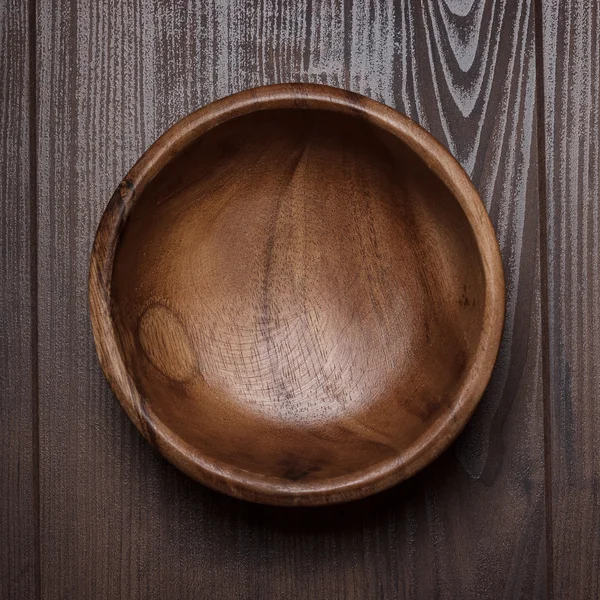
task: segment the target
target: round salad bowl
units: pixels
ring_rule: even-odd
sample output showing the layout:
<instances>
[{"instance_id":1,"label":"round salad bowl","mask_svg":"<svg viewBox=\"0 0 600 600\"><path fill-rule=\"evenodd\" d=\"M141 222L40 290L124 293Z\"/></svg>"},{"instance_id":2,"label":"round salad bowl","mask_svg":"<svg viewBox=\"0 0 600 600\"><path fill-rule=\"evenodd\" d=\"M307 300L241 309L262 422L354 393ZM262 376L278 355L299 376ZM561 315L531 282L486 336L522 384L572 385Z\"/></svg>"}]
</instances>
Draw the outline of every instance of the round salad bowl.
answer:
<instances>
[{"instance_id":1,"label":"round salad bowl","mask_svg":"<svg viewBox=\"0 0 600 600\"><path fill-rule=\"evenodd\" d=\"M309 84L286 84L248 90L210 104L176 123L141 157L117 189L103 214L92 251L89 284L91 322L101 366L124 410L145 438L167 459L191 477L219 491L251 501L281 505L320 505L353 500L380 491L414 474L441 453L462 430L485 390L497 355L504 319L504 280L498 244L490 220L473 184L455 159L434 138L407 117L375 101L341 89Z\"/></svg>"}]
</instances>

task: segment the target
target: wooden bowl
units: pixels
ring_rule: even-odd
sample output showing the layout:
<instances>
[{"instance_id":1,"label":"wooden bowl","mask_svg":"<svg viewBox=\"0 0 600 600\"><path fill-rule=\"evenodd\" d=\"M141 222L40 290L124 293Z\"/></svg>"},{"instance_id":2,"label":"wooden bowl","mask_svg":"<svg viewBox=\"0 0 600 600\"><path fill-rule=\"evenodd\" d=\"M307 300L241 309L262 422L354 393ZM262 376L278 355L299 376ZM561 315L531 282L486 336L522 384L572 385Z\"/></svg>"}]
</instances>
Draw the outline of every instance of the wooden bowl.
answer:
<instances>
[{"instance_id":1,"label":"wooden bowl","mask_svg":"<svg viewBox=\"0 0 600 600\"><path fill-rule=\"evenodd\" d=\"M100 222L91 257L89 296L92 324L101 366L124 409L146 439L183 472L215 489L251 501L284 505L328 504L364 497L407 478L439 455L463 428L487 385L498 350L504 318L504 282L499 250L491 223L473 185L455 159L429 134L400 113L360 95L324 86L291 83L245 91L204 107L175 124L144 154L115 192Z\"/></svg>"}]
</instances>

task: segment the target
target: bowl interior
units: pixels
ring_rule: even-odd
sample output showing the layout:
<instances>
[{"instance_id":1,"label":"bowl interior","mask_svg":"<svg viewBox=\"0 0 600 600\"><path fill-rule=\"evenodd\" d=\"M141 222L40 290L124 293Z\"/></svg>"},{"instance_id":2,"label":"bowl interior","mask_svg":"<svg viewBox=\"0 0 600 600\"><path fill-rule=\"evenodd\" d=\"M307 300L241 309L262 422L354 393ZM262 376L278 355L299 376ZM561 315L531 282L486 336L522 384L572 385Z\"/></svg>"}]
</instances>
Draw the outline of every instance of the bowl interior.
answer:
<instances>
[{"instance_id":1,"label":"bowl interior","mask_svg":"<svg viewBox=\"0 0 600 600\"><path fill-rule=\"evenodd\" d=\"M199 454L253 474L309 483L359 472L404 453L451 409L473 362L481 334L485 300L484 270L473 231L457 200L423 160L398 139L360 117L319 110L269 109L234 118L212 129L172 159L140 193L121 234L114 258L111 292L112 317L125 365L155 417Z\"/></svg>"}]
</instances>

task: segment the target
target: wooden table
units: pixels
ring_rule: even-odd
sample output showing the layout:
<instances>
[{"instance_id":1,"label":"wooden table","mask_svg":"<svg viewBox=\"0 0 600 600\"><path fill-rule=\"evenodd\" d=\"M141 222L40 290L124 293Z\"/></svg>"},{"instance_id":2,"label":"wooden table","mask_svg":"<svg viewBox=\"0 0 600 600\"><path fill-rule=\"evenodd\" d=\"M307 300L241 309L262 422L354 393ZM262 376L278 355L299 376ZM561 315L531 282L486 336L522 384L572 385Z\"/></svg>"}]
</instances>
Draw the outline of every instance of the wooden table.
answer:
<instances>
[{"instance_id":1,"label":"wooden table","mask_svg":"<svg viewBox=\"0 0 600 600\"><path fill-rule=\"evenodd\" d=\"M148 0L5 0L0 8L0 230L1 234L0 289L0 598L354 599L387 598L600 598L600 60L600 12L598 0L376 1L292 0L252 2L209 0L167 2ZM87 311L86 286L89 251L99 217L114 188L143 150L175 120L211 100L255 85L296 80L321 82L352 89L394 106L425 126L458 157L480 191L499 235L507 279L507 317L502 349L489 390L465 432L444 456L407 483L365 501L327 509L293 510L250 505L213 493L174 470L141 439L111 394L97 363Z\"/></svg>"}]
</instances>

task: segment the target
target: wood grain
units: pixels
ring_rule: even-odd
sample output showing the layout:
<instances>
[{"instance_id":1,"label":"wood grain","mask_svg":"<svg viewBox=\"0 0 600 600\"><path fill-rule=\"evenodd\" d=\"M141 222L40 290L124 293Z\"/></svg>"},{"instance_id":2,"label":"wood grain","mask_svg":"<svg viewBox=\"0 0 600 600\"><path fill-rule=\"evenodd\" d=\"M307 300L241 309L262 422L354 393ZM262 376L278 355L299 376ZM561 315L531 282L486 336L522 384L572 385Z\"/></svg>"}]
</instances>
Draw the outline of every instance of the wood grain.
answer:
<instances>
[{"instance_id":1,"label":"wood grain","mask_svg":"<svg viewBox=\"0 0 600 600\"><path fill-rule=\"evenodd\" d=\"M30 143L31 124L29 14L27 2L20 0L13 0L0 5L0 226L0 420L2 430L0 437L0 597L4 599L33 598L35 593L37 523L35 509L36 488L33 481L35 475L33 413L36 401L33 384L35 373L33 358L34 330L32 283L36 273L32 266L32 221Z\"/></svg>"},{"instance_id":2,"label":"wood grain","mask_svg":"<svg viewBox=\"0 0 600 600\"><path fill-rule=\"evenodd\" d=\"M325 1L156 3L149 1L74 3L64 0L38 0L39 171L39 229L41 524L42 586L45 597L242 598L533 598L545 594L544 505L540 361L539 252L532 8L529 2L433 2L429 0L345 4ZM164 463L142 442L110 393L97 365L87 316L86 281L88 258L95 226L112 191L145 147L172 123L202 103L253 85L304 79L348 87L394 105L431 130L463 163L487 204L501 241L509 291L506 330L499 363L485 399L457 446L411 482L366 501L330 510L289 512L246 505L205 490Z\"/></svg>"},{"instance_id":3,"label":"wood grain","mask_svg":"<svg viewBox=\"0 0 600 600\"><path fill-rule=\"evenodd\" d=\"M543 3L540 15L543 28L543 83L544 87L547 220L548 301L550 402L550 429L548 433L551 445L552 487L553 584L555 598L596 598L600 596L600 448L598 441L600 418L598 399L600 392L600 120L600 9L597 1Z\"/></svg>"}]
</instances>

